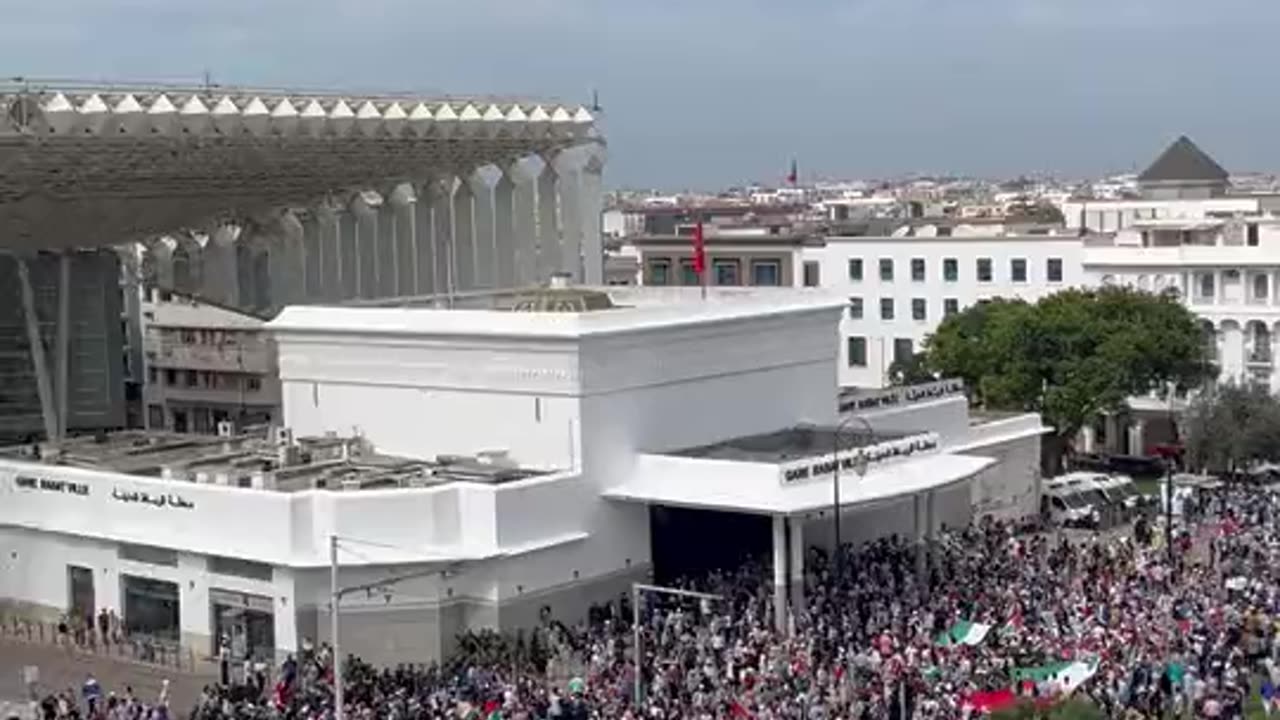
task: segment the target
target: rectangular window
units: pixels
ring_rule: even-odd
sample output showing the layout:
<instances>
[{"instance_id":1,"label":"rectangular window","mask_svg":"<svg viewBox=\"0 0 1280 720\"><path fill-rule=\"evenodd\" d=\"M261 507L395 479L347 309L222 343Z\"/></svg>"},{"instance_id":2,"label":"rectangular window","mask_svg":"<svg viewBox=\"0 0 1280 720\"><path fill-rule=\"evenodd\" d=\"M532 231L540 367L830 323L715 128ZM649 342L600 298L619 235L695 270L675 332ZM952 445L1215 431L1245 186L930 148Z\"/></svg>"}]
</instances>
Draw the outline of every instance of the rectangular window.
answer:
<instances>
[{"instance_id":1,"label":"rectangular window","mask_svg":"<svg viewBox=\"0 0 1280 720\"><path fill-rule=\"evenodd\" d=\"M892 259L888 258L881 258L879 261L879 277L882 282L891 282L894 278L894 263Z\"/></svg>"},{"instance_id":2,"label":"rectangular window","mask_svg":"<svg viewBox=\"0 0 1280 720\"><path fill-rule=\"evenodd\" d=\"M249 392L257 392L261 390L261 379L257 377L248 377L245 381L245 389Z\"/></svg>"},{"instance_id":3,"label":"rectangular window","mask_svg":"<svg viewBox=\"0 0 1280 720\"><path fill-rule=\"evenodd\" d=\"M187 370L185 373L185 383L186 387L198 387L198 372L194 370Z\"/></svg>"},{"instance_id":4,"label":"rectangular window","mask_svg":"<svg viewBox=\"0 0 1280 720\"><path fill-rule=\"evenodd\" d=\"M669 259L663 258L656 258L649 261L648 266L648 277L647 284L658 286L665 286L671 284L671 263Z\"/></svg>"},{"instance_id":5,"label":"rectangular window","mask_svg":"<svg viewBox=\"0 0 1280 720\"><path fill-rule=\"evenodd\" d=\"M993 277L992 266L992 260L989 258L979 258L976 262L976 273L978 282L992 282Z\"/></svg>"},{"instance_id":6,"label":"rectangular window","mask_svg":"<svg viewBox=\"0 0 1280 720\"><path fill-rule=\"evenodd\" d=\"M867 364L867 338L859 336L852 336L847 339L847 363L848 367L865 367Z\"/></svg>"},{"instance_id":7,"label":"rectangular window","mask_svg":"<svg viewBox=\"0 0 1280 720\"><path fill-rule=\"evenodd\" d=\"M208 556L207 561L208 572L216 574L270 582L273 578L272 566L264 563L220 556Z\"/></svg>"},{"instance_id":8,"label":"rectangular window","mask_svg":"<svg viewBox=\"0 0 1280 720\"><path fill-rule=\"evenodd\" d=\"M739 261L735 259L718 259L713 262L712 266L714 281L717 286L736 286L740 284L739 271Z\"/></svg>"},{"instance_id":9,"label":"rectangular window","mask_svg":"<svg viewBox=\"0 0 1280 720\"><path fill-rule=\"evenodd\" d=\"M949 316L957 314L959 311L958 299L954 298L945 298L943 304L944 312L944 316Z\"/></svg>"},{"instance_id":10,"label":"rectangular window","mask_svg":"<svg viewBox=\"0 0 1280 720\"><path fill-rule=\"evenodd\" d=\"M860 258L852 258L848 260L848 277L851 282L859 282L863 280L863 260Z\"/></svg>"},{"instance_id":11,"label":"rectangular window","mask_svg":"<svg viewBox=\"0 0 1280 720\"><path fill-rule=\"evenodd\" d=\"M751 264L752 282L753 286L764 286L775 287L780 285L780 263L775 260L753 260Z\"/></svg>"},{"instance_id":12,"label":"rectangular window","mask_svg":"<svg viewBox=\"0 0 1280 720\"><path fill-rule=\"evenodd\" d=\"M864 314L864 305L862 297L849 297L849 307L848 311L850 319L858 320L863 318Z\"/></svg>"},{"instance_id":13,"label":"rectangular window","mask_svg":"<svg viewBox=\"0 0 1280 720\"><path fill-rule=\"evenodd\" d=\"M955 258L945 258L943 262L943 273L944 281L949 282L954 282L958 281L958 260Z\"/></svg>"},{"instance_id":14,"label":"rectangular window","mask_svg":"<svg viewBox=\"0 0 1280 720\"><path fill-rule=\"evenodd\" d=\"M912 301L912 314L913 320L919 321L923 321L927 319L927 301L923 298L914 298Z\"/></svg>"},{"instance_id":15,"label":"rectangular window","mask_svg":"<svg viewBox=\"0 0 1280 720\"><path fill-rule=\"evenodd\" d=\"M814 261L806 261L803 266L803 283L805 287L818 287L820 284L820 268L818 262Z\"/></svg>"},{"instance_id":16,"label":"rectangular window","mask_svg":"<svg viewBox=\"0 0 1280 720\"><path fill-rule=\"evenodd\" d=\"M926 274L926 262L924 258L913 258L911 261L911 278L913 282L924 282Z\"/></svg>"},{"instance_id":17,"label":"rectangular window","mask_svg":"<svg viewBox=\"0 0 1280 720\"><path fill-rule=\"evenodd\" d=\"M693 259L681 259L681 284L685 286L700 286L702 281L694 271Z\"/></svg>"},{"instance_id":18,"label":"rectangular window","mask_svg":"<svg viewBox=\"0 0 1280 720\"><path fill-rule=\"evenodd\" d=\"M904 363L910 361L914 353L913 340L910 338L895 338L893 345L893 362L898 363Z\"/></svg>"},{"instance_id":19,"label":"rectangular window","mask_svg":"<svg viewBox=\"0 0 1280 720\"><path fill-rule=\"evenodd\" d=\"M893 298L881 298L880 303L880 315L883 320L893 320L895 315L895 307Z\"/></svg>"},{"instance_id":20,"label":"rectangular window","mask_svg":"<svg viewBox=\"0 0 1280 720\"><path fill-rule=\"evenodd\" d=\"M157 368L153 367L148 367L147 372L148 382L151 384L156 384L158 381L158 372Z\"/></svg>"},{"instance_id":21,"label":"rectangular window","mask_svg":"<svg viewBox=\"0 0 1280 720\"><path fill-rule=\"evenodd\" d=\"M177 374L177 369L165 369L165 385L172 387L178 385Z\"/></svg>"},{"instance_id":22,"label":"rectangular window","mask_svg":"<svg viewBox=\"0 0 1280 720\"><path fill-rule=\"evenodd\" d=\"M1255 247L1259 245L1259 231L1257 223L1249 223L1247 226L1247 245Z\"/></svg>"},{"instance_id":23,"label":"rectangular window","mask_svg":"<svg viewBox=\"0 0 1280 720\"><path fill-rule=\"evenodd\" d=\"M173 567L178 566L178 554L176 550L152 546L121 543L118 548L119 559L149 564Z\"/></svg>"},{"instance_id":24,"label":"rectangular window","mask_svg":"<svg viewBox=\"0 0 1280 720\"><path fill-rule=\"evenodd\" d=\"M1022 258L1015 258L1010 260L1010 271L1011 281L1017 283L1023 283L1027 282L1027 261Z\"/></svg>"},{"instance_id":25,"label":"rectangular window","mask_svg":"<svg viewBox=\"0 0 1280 720\"><path fill-rule=\"evenodd\" d=\"M1062 282L1063 278L1063 261L1059 258L1049 258L1046 262L1046 275L1048 282Z\"/></svg>"},{"instance_id":26,"label":"rectangular window","mask_svg":"<svg viewBox=\"0 0 1280 720\"><path fill-rule=\"evenodd\" d=\"M165 424L164 421L164 408L160 405L152 404L148 406L148 429L163 429Z\"/></svg>"},{"instance_id":27,"label":"rectangular window","mask_svg":"<svg viewBox=\"0 0 1280 720\"><path fill-rule=\"evenodd\" d=\"M1215 275L1211 272L1199 273L1198 294L1199 299L1208 300L1212 300L1215 295Z\"/></svg>"}]
</instances>

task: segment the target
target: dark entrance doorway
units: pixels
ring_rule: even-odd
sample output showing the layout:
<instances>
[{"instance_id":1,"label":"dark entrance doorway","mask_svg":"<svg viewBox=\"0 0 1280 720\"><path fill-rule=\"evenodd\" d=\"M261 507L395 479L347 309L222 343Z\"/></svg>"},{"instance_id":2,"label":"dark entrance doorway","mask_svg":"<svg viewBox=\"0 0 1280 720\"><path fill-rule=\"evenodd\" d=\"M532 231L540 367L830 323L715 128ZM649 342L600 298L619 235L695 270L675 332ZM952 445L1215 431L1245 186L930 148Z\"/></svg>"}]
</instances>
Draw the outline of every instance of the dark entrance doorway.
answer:
<instances>
[{"instance_id":1,"label":"dark entrance doorway","mask_svg":"<svg viewBox=\"0 0 1280 720\"><path fill-rule=\"evenodd\" d=\"M735 568L750 558L768 558L772 550L771 520L768 516L655 505L650 507L651 550L654 564L655 580L659 583L669 583L682 577L702 575L713 570Z\"/></svg>"},{"instance_id":2,"label":"dark entrance doorway","mask_svg":"<svg viewBox=\"0 0 1280 720\"><path fill-rule=\"evenodd\" d=\"M69 594L68 601L70 614L79 620L89 619L91 627L95 612L95 596L93 571L88 568L68 565L67 569Z\"/></svg>"},{"instance_id":3,"label":"dark entrance doorway","mask_svg":"<svg viewBox=\"0 0 1280 720\"><path fill-rule=\"evenodd\" d=\"M175 583L140 577L125 575L122 578L124 621L126 632L160 639L179 640L179 588Z\"/></svg>"},{"instance_id":4,"label":"dark entrance doorway","mask_svg":"<svg viewBox=\"0 0 1280 720\"><path fill-rule=\"evenodd\" d=\"M272 662L275 654L274 633L274 620L271 598L216 589L210 589L210 597L214 628L213 653L217 653L223 640L227 643L231 659L236 660L251 659Z\"/></svg>"}]
</instances>

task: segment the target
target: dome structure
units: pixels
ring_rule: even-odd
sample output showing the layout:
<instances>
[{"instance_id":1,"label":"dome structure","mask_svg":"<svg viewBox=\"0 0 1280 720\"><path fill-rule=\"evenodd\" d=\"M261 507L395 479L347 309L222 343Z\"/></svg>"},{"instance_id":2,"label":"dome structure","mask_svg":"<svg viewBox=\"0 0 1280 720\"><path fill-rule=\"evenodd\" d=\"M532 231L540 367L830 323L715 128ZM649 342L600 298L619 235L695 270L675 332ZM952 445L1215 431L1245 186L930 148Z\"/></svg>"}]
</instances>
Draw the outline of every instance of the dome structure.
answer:
<instances>
[{"instance_id":1,"label":"dome structure","mask_svg":"<svg viewBox=\"0 0 1280 720\"><path fill-rule=\"evenodd\" d=\"M575 313L581 313L612 309L616 307L607 293L589 288L571 286L565 276L557 275L546 285L516 292L509 309L514 312Z\"/></svg>"}]
</instances>

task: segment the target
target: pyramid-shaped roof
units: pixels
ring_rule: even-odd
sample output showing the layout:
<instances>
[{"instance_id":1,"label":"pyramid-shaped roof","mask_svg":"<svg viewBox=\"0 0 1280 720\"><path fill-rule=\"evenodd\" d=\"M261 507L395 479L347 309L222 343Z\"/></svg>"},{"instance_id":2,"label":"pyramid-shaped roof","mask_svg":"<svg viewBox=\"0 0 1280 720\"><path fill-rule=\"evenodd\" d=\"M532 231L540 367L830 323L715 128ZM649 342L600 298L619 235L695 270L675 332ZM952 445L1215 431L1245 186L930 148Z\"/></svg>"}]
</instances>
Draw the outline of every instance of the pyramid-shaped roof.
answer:
<instances>
[{"instance_id":1,"label":"pyramid-shaped roof","mask_svg":"<svg viewBox=\"0 0 1280 720\"><path fill-rule=\"evenodd\" d=\"M1171 144L1138 178L1139 182L1147 183L1164 182L1226 182L1229 178L1229 173L1184 134Z\"/></svg>"}]
</instances>

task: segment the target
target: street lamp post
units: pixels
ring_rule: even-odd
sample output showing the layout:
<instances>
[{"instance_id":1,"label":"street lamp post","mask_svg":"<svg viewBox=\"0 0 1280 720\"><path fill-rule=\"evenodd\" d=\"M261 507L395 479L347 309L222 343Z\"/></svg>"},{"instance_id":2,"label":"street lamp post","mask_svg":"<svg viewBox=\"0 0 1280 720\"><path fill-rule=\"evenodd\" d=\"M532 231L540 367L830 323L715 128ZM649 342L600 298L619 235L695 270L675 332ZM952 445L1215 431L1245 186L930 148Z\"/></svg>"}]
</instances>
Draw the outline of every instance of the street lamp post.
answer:
<instances>
[{"instance_id":1,"label":"street lamp post","mask_svg":"<svg viewBox=\"0 0 1280 720\"><path fill-rule=\"evenodd\" d=\"M838 424L833 434L833 455L834 459L833 480L834 544L833 556L834 560L834 580L838 586L842 578L842 544L841 521L840 475L840 438L842 433L852 422L857 421L863 424L867 431L869 444L874 435L874 430L866 419L858 415L849 415ZM867 469L867 459L865 453L858 453L854 459L854 469L860 478L864 477Z\"/></svg>"},{"instance_id":2,"label":"street lamp post","mask_svg":"<svg viewBox=\"0 0 1280 720\"><path fill-rule=\"evenodd\" d=\"M337 535L330 535L330 568L331 602L331 644L333 656L334 706L334 720L344 720L342 662L339 640L339 604L342 592L338 584L338 546L339 540Z\"/></svg>"}]
</instances>

